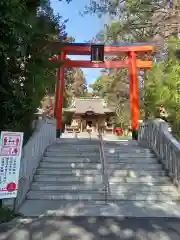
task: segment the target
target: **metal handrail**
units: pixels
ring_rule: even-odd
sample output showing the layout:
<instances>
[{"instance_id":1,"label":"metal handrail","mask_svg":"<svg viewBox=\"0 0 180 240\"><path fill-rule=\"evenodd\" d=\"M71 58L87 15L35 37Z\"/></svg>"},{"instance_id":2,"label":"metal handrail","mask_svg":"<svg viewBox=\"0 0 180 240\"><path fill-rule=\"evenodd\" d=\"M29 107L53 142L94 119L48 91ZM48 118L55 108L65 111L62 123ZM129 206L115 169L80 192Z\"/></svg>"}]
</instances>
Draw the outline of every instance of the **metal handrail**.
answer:
<instances>
[{"instance_id":1,"label":"metal handrail","mask_svg":"<svg viewBox=\"0 0 180 240\"><path fill-rule=\"evenodd\" d=\"M104 148L104 144L102 134L103 133L99 130L98 132L99 134L98 138L99 136L100 148L100 157L102 168L102 179L104 187L105 200L106 204L108 200L108 195L110 195L110 189L108 175L106 164L105 155Z\"/></svg>"}]
</instances>

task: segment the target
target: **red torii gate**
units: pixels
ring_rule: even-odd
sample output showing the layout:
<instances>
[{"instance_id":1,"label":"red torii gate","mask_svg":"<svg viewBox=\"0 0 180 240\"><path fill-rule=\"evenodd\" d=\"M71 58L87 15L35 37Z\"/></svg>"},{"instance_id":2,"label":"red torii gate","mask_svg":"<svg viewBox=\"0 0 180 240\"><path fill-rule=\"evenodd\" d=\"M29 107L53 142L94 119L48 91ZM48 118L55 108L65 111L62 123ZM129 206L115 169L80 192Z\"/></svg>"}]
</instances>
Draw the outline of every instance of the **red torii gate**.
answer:
<instances>
[{"instance_id":1,"label":"red torii gate","mask_svg":"<svg viewBox=\"0 0 180 240\"><path fill-rule=\"evenodd\" d=\"M133 139L137 139L138 122L140 115L139 111L139 107L138 78L137 69L147 69L152 67L152 61L142 60L136 59L136 54L143 53L152 52L153 48L152 45L145 43L136 43L132 44L128 43L124 43L116 45L106 45L103 47L105 56L114 55L118 55L122 53L127 53L128 57L126 60L120 60L100 62L95 62L83 60L71 60L66 58L67 55L91 55L91 48L92 44L88 43L63 43L61 50L61 54L49 60L54 61L60 61L64 62L63 64L57 71L56 95L55 102L56 131L56 137L60 139L62 124L62 113L63 103L64 81L64 72L65 68L70 68L74 67L79 68L127 68L129 72L130 84L130 103L131 121L132 133Z\"/></svg>"}]
</instances>

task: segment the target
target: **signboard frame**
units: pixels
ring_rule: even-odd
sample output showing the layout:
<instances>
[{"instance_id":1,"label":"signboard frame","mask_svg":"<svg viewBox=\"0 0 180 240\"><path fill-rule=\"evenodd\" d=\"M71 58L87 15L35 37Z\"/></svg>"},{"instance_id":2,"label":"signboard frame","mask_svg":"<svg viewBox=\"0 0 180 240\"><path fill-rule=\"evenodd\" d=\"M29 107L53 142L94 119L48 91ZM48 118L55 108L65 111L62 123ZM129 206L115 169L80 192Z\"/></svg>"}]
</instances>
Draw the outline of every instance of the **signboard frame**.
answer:
<instances>
[{"instance_id":1,"label":"signboard frame","mask_svg":"<svg viewBox=\"0 0 180 240\"><path fill-rule=\"evenodd\" d=\"M24 133L22 132L15 132L3 131L1 132L0 143L0 200L4 199L15 198L17 197L18 188L19 176L21 160L22 153L23 139Z\"/></svg>"}]
</instances>

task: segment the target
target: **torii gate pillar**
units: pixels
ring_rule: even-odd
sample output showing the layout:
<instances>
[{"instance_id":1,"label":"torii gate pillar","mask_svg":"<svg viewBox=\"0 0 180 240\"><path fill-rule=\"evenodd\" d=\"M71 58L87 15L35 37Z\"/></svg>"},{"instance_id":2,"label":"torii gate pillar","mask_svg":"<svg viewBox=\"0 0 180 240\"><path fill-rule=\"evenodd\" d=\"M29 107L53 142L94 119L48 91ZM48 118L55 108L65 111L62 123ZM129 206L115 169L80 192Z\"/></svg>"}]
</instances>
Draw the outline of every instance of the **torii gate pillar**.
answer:
<instances>
[{"instance_id":1,"label":"torii gate pillar","mask_svg":"<svg viewBox=\"0 0 180 240\"><path fill-rule=\"evenodd\" d=\"M129 70L129 80L130 101L130 105L131 121L132 135L132 139L133 139L137 140L138 136L137 129L138 131L138 122L140 118L139 101L139 89L138 78L136 60L136 52L130 51L132 52L128 52L129 66L128 70Z\"/></svg>"},{"instance_id":2,"label":"torii gate pillar","mask_svg":"<svg viewBox=\"0 0 180 240\"><path fill-rule=\"evenodd\" d=\"M54 113L56 120L56 138L60 138L62 128L62 124L63 108L63 101L64 89L65 81L64 76L65 70L63 66L59 68L58 67L57 72L56 90L55 105ZM64 61L66 57L65 53L63 51L58 58L59 61Z\"/></svg>"}]
</instances>

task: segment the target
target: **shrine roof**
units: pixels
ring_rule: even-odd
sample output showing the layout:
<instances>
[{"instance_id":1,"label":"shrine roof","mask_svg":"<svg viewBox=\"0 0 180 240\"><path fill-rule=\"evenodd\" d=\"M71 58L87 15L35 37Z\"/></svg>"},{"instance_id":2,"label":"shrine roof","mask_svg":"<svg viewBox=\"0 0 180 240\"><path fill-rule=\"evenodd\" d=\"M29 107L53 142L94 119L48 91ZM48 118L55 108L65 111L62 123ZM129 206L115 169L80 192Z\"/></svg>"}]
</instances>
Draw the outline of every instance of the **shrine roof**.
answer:
<instances>
[{"instance_id":1,"label":"shrine roof","mask_svg":"<svg viewBox=\"0 0 180 240\"><path fill-rule=\"evenodd\" d=\"M66 109L63 110L67 112L72 112L78 114L84 114L88 112L93 112L95 114L102 114L111 113L115 112L115 111L107 107L106 103L105 103L104 99L100 98L76 98L70 107Z\"/></svg>"}]
</instances>

